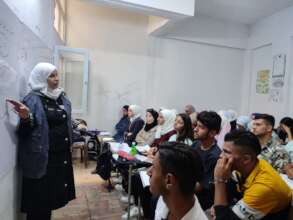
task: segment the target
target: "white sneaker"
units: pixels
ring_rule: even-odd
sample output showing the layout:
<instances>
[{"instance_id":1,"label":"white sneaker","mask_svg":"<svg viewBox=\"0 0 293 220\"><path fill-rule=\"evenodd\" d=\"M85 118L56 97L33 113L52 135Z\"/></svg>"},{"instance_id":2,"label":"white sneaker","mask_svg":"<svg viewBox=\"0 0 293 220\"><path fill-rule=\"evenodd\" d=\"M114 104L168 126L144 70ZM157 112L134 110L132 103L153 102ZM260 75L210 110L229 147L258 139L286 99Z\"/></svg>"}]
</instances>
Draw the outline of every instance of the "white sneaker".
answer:
<instances>
[{"instance_id":1,"label":"white sneaker","mask_svg":"<svg viewBox=\"0 0 293 220\"><path fill-rule=\"evenodd\" d=\"M128 204L128 195L124 195L126 196L121 196L120 201L123 203ZM130 200L130 204L133 204L134 202L134 198L131 194Z\"/></svg>"},{"instance_id":2,"label":"white sneaker","mask_svg":"<svg viewBox=\"0 0 293 220\"><path fill-rule=\"evenodd\" d=\"M130 218L134 218L138 216L139 214L139 208L136 206L131 206L130 211ZM122 216L122 218L123 220L127 220L128 218L128 212L126 211ZM141 208L140 210L141 216L143 216L143 212Z\"/></svg>"},{"instance_id":3,"label":"white sneaker","mask_svg":"<svg viewBox=\"0 0 293 220\"><path fill-rule=\"evenodd\" d=\"M112 183L115 184L121 184L122 182L122 176L118 176L120 177L113 177L112 179Z\"/></svg>"},{"instance_id":4,"label":"white sneaker","mask_svg":"<svg viewBox=\"0 0 293 220\"><path fill-rule=\"evenodd\" d=\"M117 191L121 192L125 191L124 190L121 184L116 184L114 187Z\"/></svg>"}]
</instances>

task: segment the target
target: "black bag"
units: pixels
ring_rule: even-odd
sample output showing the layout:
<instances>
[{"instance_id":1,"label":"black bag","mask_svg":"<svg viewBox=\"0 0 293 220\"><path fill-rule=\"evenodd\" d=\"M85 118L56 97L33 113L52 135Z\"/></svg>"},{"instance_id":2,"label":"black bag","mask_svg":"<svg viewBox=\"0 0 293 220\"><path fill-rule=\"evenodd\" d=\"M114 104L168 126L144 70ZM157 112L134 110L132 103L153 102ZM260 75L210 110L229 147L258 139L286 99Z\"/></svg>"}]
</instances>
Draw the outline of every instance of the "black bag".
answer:
<instances>
[{"instance_id":1,"label":"black bag","mask_svg":"<svg viewBox=\"0 0 293 220\"><path fill-rule=\"evenodd\" d=\"M109 180L111 176L112 165L111 161L112 155L112 153L109 148L109 144L107 143L106 142L103 146L103 150L101 154L98 156L97 160L97 164L96 171L98 175L100 175L101 178L105 180Z\"/></svg>"}]
</instances>

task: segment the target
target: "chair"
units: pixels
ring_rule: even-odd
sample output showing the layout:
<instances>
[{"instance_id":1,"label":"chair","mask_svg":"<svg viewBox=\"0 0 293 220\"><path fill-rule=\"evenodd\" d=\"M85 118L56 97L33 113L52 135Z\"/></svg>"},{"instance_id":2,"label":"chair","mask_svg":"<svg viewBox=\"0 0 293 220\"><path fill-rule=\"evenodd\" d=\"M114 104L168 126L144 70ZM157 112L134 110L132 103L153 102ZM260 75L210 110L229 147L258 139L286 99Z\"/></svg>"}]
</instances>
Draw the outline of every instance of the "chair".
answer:
<instances>
[{"instance_id":1,"label":"chair","mask_svg":"<svg viewBox=\"0 0 293 220\"><path fill-rule=\"evenodd\" d=\"M80 138L75 138L73 139L73 143L71 147L72 151L75 149L79 149L80 150L80 154L81 154L80 158L81 164L83 161L86 169L88 165L88 152L86 140L84 137L78 137Z\"/></svg>"}]
</instances>

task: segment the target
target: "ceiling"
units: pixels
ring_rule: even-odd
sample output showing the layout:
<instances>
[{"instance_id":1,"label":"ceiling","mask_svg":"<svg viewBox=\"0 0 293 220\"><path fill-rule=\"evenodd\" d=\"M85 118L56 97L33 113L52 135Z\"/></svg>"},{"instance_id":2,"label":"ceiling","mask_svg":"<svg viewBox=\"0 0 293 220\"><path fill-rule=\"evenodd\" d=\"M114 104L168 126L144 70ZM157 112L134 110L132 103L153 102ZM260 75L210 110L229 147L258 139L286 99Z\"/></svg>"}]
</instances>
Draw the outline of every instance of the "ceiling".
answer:
<instances>
[{"instance_id":1,"label":"ceiling","mask_svg":"<svg viewBox=\"0 0 293 220\"><path fill-rule=\"evenodd\" d=\"M195 0L195 15L205 15L213 18L230 21L238 23L247 24L252 24L263 18L271 15L276 12L292 5L293 5L293 0Z\"/></svg>"}]
</instances>

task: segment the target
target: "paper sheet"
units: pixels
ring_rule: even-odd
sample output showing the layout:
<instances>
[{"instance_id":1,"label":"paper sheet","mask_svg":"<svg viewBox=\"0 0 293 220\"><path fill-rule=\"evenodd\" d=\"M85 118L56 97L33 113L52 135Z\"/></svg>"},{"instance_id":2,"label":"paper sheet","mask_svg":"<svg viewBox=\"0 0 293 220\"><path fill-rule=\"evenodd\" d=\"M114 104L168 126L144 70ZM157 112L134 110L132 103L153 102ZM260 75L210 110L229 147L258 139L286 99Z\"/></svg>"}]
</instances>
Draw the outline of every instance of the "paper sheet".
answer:
<instances>
[{"instance_id":1,"label":"paper sheet","mask_svg":"<svg viewBox=\"0 0 293 220\"><path fill-rule=\"evenodd\" d=\"M142 146L136 146L137 150L142 153L147 153L150 148L150 146L149 145L146 145Z\"/></svg>"},{"instance_id":2,"label":"paper sheet","mask_svg":"<svg viewBox=\"0 0 293 220\"><path fill-rule=\"evenodd\" d=\"M123 151L127 153L130 153L130 149L132 149L125 143L112 142L108 144L110 144L110 149L112 153L117 153L119 151Z\"/></svg>"},{"instance_id":3,"label":"paper sheet","mask_svg":"<svg viewBox=\"0 0 293 220\"><path fill-rule=\"evenodd\" d=\"M148 186L150 186L150 178L147 174L147 171L140 171L139 174L144 188Z\"/></svg>"},{"instance_id":4,"label":"paper sheet","mask_svg":"<svg viewBox=\"0 0 293 220\"><path fill-rule=\"evenodd\" d=\"M136 154L135 157L136 159L141 161L144 162L152 163L152 159L151 159L147 157L142 155Z\"/></svg>"}]
</instances>

